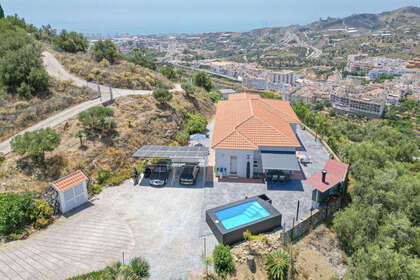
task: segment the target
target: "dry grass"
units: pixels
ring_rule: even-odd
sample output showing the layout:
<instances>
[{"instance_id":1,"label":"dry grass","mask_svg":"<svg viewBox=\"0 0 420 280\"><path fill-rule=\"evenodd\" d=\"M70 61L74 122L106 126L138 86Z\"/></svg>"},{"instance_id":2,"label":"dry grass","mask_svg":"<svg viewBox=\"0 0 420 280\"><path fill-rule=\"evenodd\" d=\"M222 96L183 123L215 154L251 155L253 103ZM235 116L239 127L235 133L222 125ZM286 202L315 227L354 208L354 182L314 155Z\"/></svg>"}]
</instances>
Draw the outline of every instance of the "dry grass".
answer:
<instances>
[{"instance_id":1,"label":"dry grass","mask_svg":"<svg viewBox=\"0 0 420 280\"><path fill-rule=\"evenodd\" d=\"M86 88L79 88L66 81L59 82L51 78L51 85L48 93L39 94L39 95L31 99L26 99L0 91L0 101L1 105L0 110L0 141L4 140L14 135L20 131L46 118L55 113L79 103L86 101L95 96L95 93Z\"/></svg>"},{"instance_id":2,"label":"dry grass","mask_svg":"<svg viewBox=\"0 0 420 280\"><path fill-rule=\"evenodd\" d=\"M165 88L169 89L173 87L172 83L166 78L159 73L123 60L118 63L111 65L105 60L98 63L87 53L86 54L80 53L75 54L55 52L56 57L65 68L69 71L88 81L96 81L102 84L106 84L116 88L122 88L142 90L150 90L158 88Z\"/></svg>"},{"instance_id":3,"label":"dry grass","mask_svg":"<svg viewBox=\"0 0 420 280\"><path fill-rule=\"evenodd\" d=\"M181 130L184 118L181 108L185 108L190 112L199 112L209 119L215 113L215 107L207 95L197 94L192 98L186 98L183 94L175 93L172 101L167 105L161 105L149 96L130 96L118 99L110 106L115 112L114 119L117 124L115 137L108 136L90 135L83 141L84 147L80 147L79 138L75 137L76 133L83 128L76 117L54 128L62 137L61 143L54 152L46 154L47 162L46 167L36 167L29 160L14 153L9 153L0 168L0 192L20 192L26 190L42 191L48 187L48 183L76 169L81 169L95 179L99 170L106 170L120 174L131 175L131 168L136 165L131 156L138 148L145 144L164 145L174 143L174 134ZM131 127L127 124L127 119L132 119Z\"/></svg>"}]
</instances>

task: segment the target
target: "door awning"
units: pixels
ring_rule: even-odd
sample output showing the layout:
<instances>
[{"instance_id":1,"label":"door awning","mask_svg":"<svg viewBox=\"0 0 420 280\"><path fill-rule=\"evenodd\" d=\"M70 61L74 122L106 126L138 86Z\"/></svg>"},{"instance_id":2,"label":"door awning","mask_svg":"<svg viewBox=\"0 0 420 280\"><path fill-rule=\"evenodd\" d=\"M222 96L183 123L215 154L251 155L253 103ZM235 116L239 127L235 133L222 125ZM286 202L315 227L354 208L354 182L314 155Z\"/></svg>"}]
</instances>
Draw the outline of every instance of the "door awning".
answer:
<instances>
[{"instance_id":1,"label":"door awning","mask_svg":"<svg viewBox=\"0 0 420 280\"><path fill-rule=\"evenodd\" d=\"M266 153L261 153L263 169L266 170L283 170L298 171L301 169L296 156L295 153L270 153L264 152Z\"/></svg>"}]
</instances>

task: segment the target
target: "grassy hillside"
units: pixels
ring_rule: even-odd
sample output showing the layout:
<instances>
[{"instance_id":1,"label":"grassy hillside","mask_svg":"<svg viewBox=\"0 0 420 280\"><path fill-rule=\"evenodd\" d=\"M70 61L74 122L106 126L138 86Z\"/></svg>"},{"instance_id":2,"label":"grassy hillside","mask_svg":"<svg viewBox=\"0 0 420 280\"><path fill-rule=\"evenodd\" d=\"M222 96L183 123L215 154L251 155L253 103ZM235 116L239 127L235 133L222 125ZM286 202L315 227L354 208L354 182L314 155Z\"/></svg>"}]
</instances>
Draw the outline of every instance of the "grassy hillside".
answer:
<instances>
[{"instance_id":1,"label":"grassy hillside","mask_svg":"<svg viewBox=\"0 0 420 280\"><path fill-rule=\"evenodd\" d=\"M117 88L123 88L141 90L150 90L158 88L173 88L173 84L165 77L159 73L124 60L121 60L114 64L110 64L106 61L98 62L93 59L89 53L84 53L80 52L75 54L64 52L56 52L56 57L67 70L88 81L94 82L96 81L102 84L110 85Z\"/></svg>"},{"instance_id":2,"label":"grassy hillside","mask_svg":"<svg viewBox=\"0 0 420 280\"><path fill-rule=\"evenodd\" d=\"M84 128L76 117L54 129L61 135L61 143L54 151L46 154L46 164L40 166L32 162L29 157L18 155L14 153L7 154L5 161L0 165L0 192L20 192L27 190L42 192L47 187L48 183L76 169L81 169L94 179L98 178L98 172L105 171L114 174L112 184L130 177L135 163L131 156L137 149L146 144L163 145L176 144L175 135L183 130L183 124L186 119L185 110L191 113L199 113L208 119L215 113L215 107L211 100L205 92L195 94L191 97L186 97L181 93L174 93L174 97L167 105L158 103L150 96L130 96L118 99L110 107L114 112L114 117L112 118L116 125L115 131L112 135L106 134L88 134L83 140L83 146L80 145L80 140L75 134Z\"/></svg>"}]
</instances>

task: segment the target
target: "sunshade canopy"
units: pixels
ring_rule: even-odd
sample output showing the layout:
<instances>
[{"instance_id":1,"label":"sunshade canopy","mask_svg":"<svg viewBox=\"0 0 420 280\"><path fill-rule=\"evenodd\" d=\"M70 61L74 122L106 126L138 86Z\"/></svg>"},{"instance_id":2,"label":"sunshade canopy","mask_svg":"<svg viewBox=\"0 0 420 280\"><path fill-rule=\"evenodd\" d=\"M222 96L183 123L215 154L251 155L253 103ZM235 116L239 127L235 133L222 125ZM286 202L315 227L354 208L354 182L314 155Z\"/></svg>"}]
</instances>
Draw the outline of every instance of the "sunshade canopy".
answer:
<instances>
[{"instance_id":1,"label":"sunshade canopy","mask_svg":"<svg viewBox=\"0 0 420 280\"><path fill-rule=\"evenodd\" d=\"M291 171L300 170L300 167L297 159L295 154L294 153L268 152L263 152L261 153L263 169L266 170L289 170Z\"/></svg>"},{"instance_id":2,"label":"sunshade canopy","mask_svg":"<svg viewBox=\"0 0 420 280\"><path fill-rule=\"evenodd\" d=\"M135 152L133 155L134 158L143 158L141 159L150 158L168 158L175 162L194 162L203 161L208 156L209 152L208 147L204 147L174 146L165 146L145 145Z\"/></svg>"}]
</instances>

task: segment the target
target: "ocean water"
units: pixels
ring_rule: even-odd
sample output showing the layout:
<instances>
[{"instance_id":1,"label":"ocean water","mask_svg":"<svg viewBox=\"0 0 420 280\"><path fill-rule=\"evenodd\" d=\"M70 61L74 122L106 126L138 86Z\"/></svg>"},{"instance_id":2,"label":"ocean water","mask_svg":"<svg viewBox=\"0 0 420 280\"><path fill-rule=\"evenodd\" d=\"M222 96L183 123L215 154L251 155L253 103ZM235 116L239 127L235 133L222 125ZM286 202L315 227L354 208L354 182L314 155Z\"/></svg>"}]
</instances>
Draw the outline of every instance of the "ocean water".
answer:
<instances>
[{"instance_id":1,"label":"ocean water","mask_svg":"<svg viewBox=\"0 0 420 280\"><path fill-rule=\"evenodd\" d=\"M273 26L287 26L293 24L306 24L328 16L335 17L342 17L358 13L376 13L395 9L406 6L419 6L419 0L325 0L183 0L72 0L68 1L58 0L1 0L1 4L7 15L17 14L37 26L50 24L59 30L64 29L77 31L87 34L126 34L179 33L194 33L224 31L245 31L257 28Z\"/></svg>"}]
</instances>

